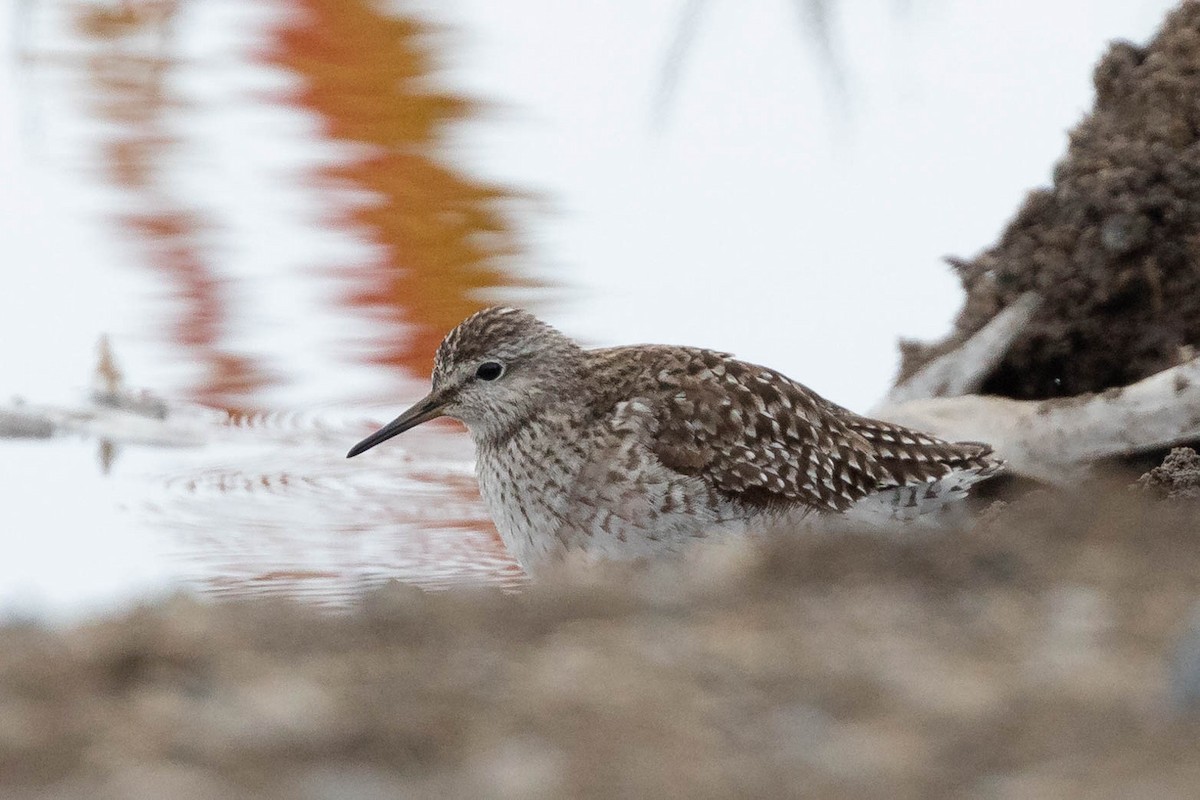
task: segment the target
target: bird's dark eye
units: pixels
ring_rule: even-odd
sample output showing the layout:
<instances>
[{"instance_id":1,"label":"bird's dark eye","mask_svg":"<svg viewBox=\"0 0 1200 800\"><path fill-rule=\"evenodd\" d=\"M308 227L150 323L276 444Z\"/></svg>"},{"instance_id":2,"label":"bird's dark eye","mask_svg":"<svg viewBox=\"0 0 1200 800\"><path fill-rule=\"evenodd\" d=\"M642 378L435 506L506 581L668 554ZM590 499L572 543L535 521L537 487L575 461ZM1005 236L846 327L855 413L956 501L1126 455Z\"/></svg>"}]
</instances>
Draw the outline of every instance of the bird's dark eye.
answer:
<instances>
[{"instance_id":1,"label":"bird's dark eye","mask_svg":"<svg viewBox=\"0 0 1200 800\"><path fill-rule=\"evenodd\" d=\"M500 377L503 372L503 367L500 363L493 361L490 361L480 364L476 371L476 377L485 381L491 381Z\"/></svg>"}]
</instances>

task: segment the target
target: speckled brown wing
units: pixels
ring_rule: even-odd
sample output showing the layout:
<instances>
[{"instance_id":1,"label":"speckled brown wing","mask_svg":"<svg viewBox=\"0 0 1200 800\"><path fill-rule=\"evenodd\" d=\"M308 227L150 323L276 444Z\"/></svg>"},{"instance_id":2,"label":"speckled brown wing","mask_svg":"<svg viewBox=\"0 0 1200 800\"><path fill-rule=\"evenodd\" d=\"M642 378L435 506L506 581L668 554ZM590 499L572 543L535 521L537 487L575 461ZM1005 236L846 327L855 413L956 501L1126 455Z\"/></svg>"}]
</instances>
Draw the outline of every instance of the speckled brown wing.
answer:
<instances>
[{"instance_id":1,"label":"speckled brown wing","mask_svg":"<svg viewBox=\"0 0 1200 800\"><path fill-rule=\"evenodd\" d=\"M627 362L604 377L621 396L646 396L660 411L655 453L667 467L685 474L701 476L730 499L758 507L806 505L816 510L842 510L877 488L887 476L875 459L870 443L844 423L831 405L803 386L774 371L736 360L724 353L690 348L645 347L611 349L608 364Z\"/></svg>"},{"instance_id":2,"label":"speckled brown wing","mask_svg":"<svg viewBox=\"0 0 1200 800\"><path fill-rule=\"evenodd\" d=\"M849 428L870 443L879 465L886 477L886 485L902 485L938 479L956 470L994 471L1002 465L994 456L990 445L974 442L949 442L893 424L846 412L844 420Z\"/></svg>"},{"instance_id":3,"label":"speckled brown wing","mask_svg":"<svg viewBox=\"0 0 1200 800\"><path fill-rule=\"evenodd\" d=\"M957 469L984 468L995 465L989 446L972 443L950 443L902 427L856 415L773 370L739 361L724 353L693 348L646 346L595 351L598 379L614 398L643 397L659 410L655 453L666 466L685 474L701 476L728 498L757 507L803 504L818 510L845 510L857 500L879 489L938 479Z\"/></svg>"}]
</instances>

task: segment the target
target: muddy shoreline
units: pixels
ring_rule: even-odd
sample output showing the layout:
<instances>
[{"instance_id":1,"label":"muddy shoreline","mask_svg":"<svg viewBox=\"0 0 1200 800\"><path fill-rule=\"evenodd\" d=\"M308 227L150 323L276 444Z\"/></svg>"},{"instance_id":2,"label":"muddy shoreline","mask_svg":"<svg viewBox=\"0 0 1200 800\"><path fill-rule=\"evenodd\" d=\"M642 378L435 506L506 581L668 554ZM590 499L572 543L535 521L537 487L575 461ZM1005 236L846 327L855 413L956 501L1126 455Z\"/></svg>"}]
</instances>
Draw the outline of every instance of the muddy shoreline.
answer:
<instances>
[{"instance_id":1,"label":"muddy shoreline","mask_svg":"<svg viewBox=\"0 0 1200 800\"><path fill-rule=\"evenodd\" d=\"M203 601L181 597L61 631L24 623L0 627L0 794L6 798L139 797L552 797L781 795L800 788L822 797L1192 796L1200 779L1200 560L1191 501L1157 502L1149 490L1094 485L1070 497L1040 492L993 512L974 530L915 536L787 536L700 551L687 561L564 571L517 594L471 589L432 594L394 584L366 596L351 612L336 613L279 600Z\"/></svg>"}]
</instances>

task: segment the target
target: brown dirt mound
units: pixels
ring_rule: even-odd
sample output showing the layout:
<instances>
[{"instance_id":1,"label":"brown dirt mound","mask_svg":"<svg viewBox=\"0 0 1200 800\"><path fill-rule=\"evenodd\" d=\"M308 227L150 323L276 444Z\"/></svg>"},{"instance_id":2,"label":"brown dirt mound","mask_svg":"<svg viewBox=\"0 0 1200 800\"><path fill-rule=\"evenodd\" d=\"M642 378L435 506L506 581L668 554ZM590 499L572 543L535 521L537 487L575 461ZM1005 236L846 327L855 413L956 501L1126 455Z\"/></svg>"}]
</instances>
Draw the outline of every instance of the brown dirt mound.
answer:
<instances>
[{"instance_id":1,"label":"brown dirt mound","mask_svg":"<svg viewBox=\"0 0 1200 800\"><path fill-rule=\"evenodd\" d=\"M1023 399L1044 399L1122 386L1179 363L1182 349L1200 343L1200 2L1189 0L1172 13L1148 47L1116 42L1095 69L1096 106L1071 133L1068 152L1055 169L1053 187L1032 192L997 244L970 261L952 260L968 296L949 339L934 346L903 342L901 379L972 334L1021 294L1032 289L1044 298L1042 309L983 387L983 392Z\"/></svg>"},{"instance_id":2,"label":"brown dirt mound","mask_svg":"<svg viewBox=\"0 0 1200 800\"><path fill-rule=\"evenodd\" d=\"M269 600L206 604L183 598L61 631L16 624L0 625L0 796L9 800L95 798L690 797L1193 797L1200 782L1199 628L1189 633L1200 573L1195 524L1185 506L1143 503L1141 493L1093 488L1074 500L1045 493L1006 506L986 527L937 535L792 536L768 543L714 549L691 561L619 566L557 575L517 596L483 592L428 594L394 585L376 593L341 615Z\"/></svg>"}]
</instances>

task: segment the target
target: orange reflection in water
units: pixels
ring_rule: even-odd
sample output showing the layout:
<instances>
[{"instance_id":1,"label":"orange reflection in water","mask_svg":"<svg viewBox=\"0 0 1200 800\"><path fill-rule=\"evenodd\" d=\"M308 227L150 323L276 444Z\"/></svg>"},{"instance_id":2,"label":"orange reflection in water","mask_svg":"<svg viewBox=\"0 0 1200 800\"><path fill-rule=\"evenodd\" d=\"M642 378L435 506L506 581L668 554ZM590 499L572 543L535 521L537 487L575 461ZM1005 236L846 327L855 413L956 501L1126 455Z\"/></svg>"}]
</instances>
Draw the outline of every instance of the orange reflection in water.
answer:
<instances>
[{"instance_id":1,"label":"orange reflection in water","mask_svg":"<svg viewBox=\"0 0 1200 800\"><path fill-rule=\"evenodd\" d=\"M445 331L485 304L481 289L529 284L507 269L522 251L511 213L517 194L475 179L454 165L448 154L447 131L475 111L471 101L431 87L437 69L436 37L428 26L415 18L388 14L383 4L359 0L281 0L281 22L265 32L264 61L300 77L300 88L280 98L317 116L323 136L339 145L351 145L352 155L314 176L319 184L366 199L338 202L346 193L330 193L329 225L348 230L378 246L379 257L367 263L334 267L350 286L336 301L371 319L377 332L369 359L422 377L428 374L432 354ZM127 0L117 3L69 2L74 28L89 49L85 60L88 111L105 125L98 166L109 181L127 194L130 209L117 217L148 264L164 276L168 296L183 306L165 321L171 340L185 348L187 361L204 367L189 395L206 405L234 409L253 408L256 393L281 379L230 340L234 321L229 289L238 276L221 273L218 254L205 245L215 223L170 176L182 143L166 118L179 110L181 99L171 91L171 77L181 65L177 26L186 23L180 0Z\"/></svg>"},{"instance_id":2,"label":"orange reflection in water","mask_svg":"<svg viewBox=\"0 0 1200 800\"><path fill-rule=\"evenodd\" d=\"M317 182L335 189L350 189L366 199L345 203L330 214L330 224L351 230L378 246L379 257L367 263L337 268L352 287L338 301L383 323L369 353L371 361L421 377L428 376L434 351L448 329L485 305L479 290L529 284L503 267L522 250L510 212L516 194L475 179L453 165L446 144L448 129L475 111L469 100L432 87L438 62L433 31L419 19L387 13L385 4L366 0L287 0L288 12L273 32L263 60L301 78L300 87L283 97L318 117L323 135L342 145L351 145L353 155L316 175ZM463 539L474 565L490 564L501 573L516 569L491 526L476 519L461 525L464 531L481 530L486 536ZM450 482L448 488L457 499L478 506L475 483Z\"/></svg>"},{"instance_id":3,"label":"orange reflection in water","mask_svg":"<svg viewBox=\"0 0 1200 800\"><path fill-rule=\"evenodd\" d=\"M520 250L508 210L515 196L503 189L471 178L446 161L446 130L473 111L470 101L430 87L436 64L433 35L425 24L413 18L387 14L385 4L359 0L290 0L290 12L275 32L265 59L301 77L303 86L286 98L319 116L325 135L339 143L356 145L361 154L326 170L319 178L330 186L366 190L368 198L335 214L333 224L348 226L381 247L381 256L375 262L349 268L352 288L342 301L377 318L381 309L387 324L370 358L378 363L400 366L415 375L428 375L433 353L444 334L460 320L483 306L478 289L524 283L501 268L501 262Z\"/></svg>"},{"instance_id":4,"label":"orange reflection in water","mask_svg":"<svg viewBox=\"0 0 1200 800\"><path fill-rule=\"evenodd\" d=\"M164 277L169 296L183 307L170 315L171 339L186 349L187 358L204 369L189 393L194 400L217 408L246 409L255 394L273 378L258 361L239 351L229 342L231 324L227 288L216 266L216 258L200 242L210 223L169 178L168 167L179 142L166 123L166 116L180 107L168 88L169 76L180 63L175 53L175 28L181 4L178 0L141 0L116 4L79 2L70 6L77 32L91 49L84 61L89 91L87 98L91 112L106 125L99 166L113 184L125 192L134 210L117 217L143 252L147 263Z\"/></svg>"},{"instance_id":5,"label":"orange reflection in water","mask_svg":"<svg viewBox=\"0 0 1200 800\"><path fill-rule=\"evenodd\" d=\"M300 77L301 88L282 99L318 116L323 136L351 156L315 176L319 184L367 199L343 202L328 222L375 243L379 256L368 264L333 266L352 288L334 301L371 320L377 337L371 358L396 372L427 376L435 347L448 329L484 304L478 290L522 283L502 268L520 249L508 208L516 196L463 174L446 157L447 129L472 111L469 101L428 88L436 65L429 30L416 20L391 16L361 0L285 0L279 25L265 32L264 61ZM345 444L330 445L318 429L287 431L275 448L272 430L247 429L267 451L266 462L244 462L245 454L211 449L217 481L206 491L187 489L156 502L155 527L178 532L197 568L197 580L223 590L261 592L264 583L298 594L348 595L361 576L399 576L420 584L508 580L520 575L482 512L473 480L455 478L465 442L430 429L426 439L410 442L429 474L417 474L401 459L390 466L405 478L403 492L378 479L379 465L347 466L341 454L366 431L347 431ZM223 274L220 251L208 246L215 223L172 176L185 155L176 129L180 100L172 92L172 75L180 66L176 26L187 23L181 0L133 0L112 4L68 0L77 32L88 47L85 62L89 111L104 127L99 164L107 181L125 194L118 220L181 309L165 320L184 360L205 366L191 397L201 403L233 410L232 423L249 418L261 389L278 381L262 364L236 349L235 330L248 326L229 297L237 276ZM346 195L330 191L331 206Z\"/></svg>"}]
</instances>

